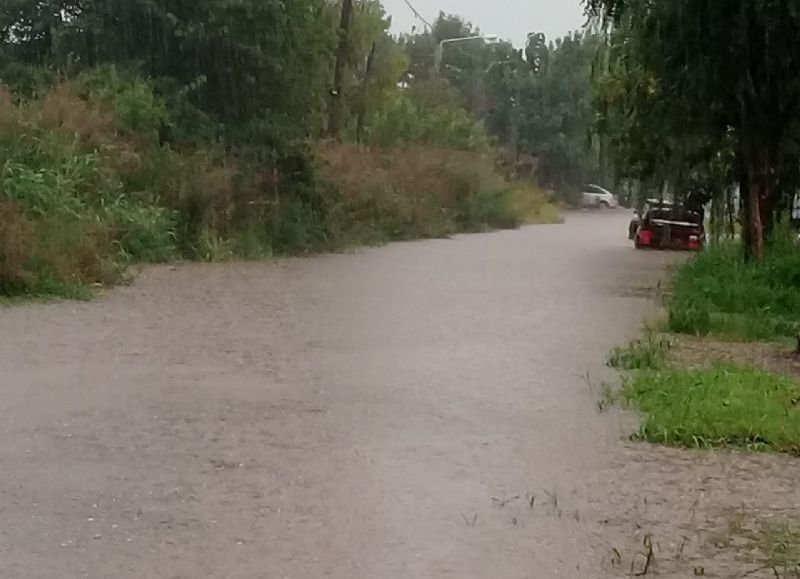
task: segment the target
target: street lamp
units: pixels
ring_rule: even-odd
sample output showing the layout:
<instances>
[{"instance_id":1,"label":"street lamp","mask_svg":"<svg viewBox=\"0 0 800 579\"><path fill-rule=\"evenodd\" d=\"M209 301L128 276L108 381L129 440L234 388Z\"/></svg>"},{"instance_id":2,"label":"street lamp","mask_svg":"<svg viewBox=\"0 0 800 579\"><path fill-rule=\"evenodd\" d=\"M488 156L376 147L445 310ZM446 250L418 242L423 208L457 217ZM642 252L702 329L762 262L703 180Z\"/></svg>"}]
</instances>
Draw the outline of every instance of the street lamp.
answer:
<instances>
[{"instance_id":1,"label":"street lamp","mask_svg":"<svg viewBox=\"0 0 800 579\"><path fill-rule=\"evenodd\" d=\"M439 74L441 67L445 46L449 44L480 40L487 43L497 43L500 38L496 35L474 35L465 37L447 39L443 40L438 44L435 55L435 61L434 66L435 74Z\"/></svg>"}]
</instances>

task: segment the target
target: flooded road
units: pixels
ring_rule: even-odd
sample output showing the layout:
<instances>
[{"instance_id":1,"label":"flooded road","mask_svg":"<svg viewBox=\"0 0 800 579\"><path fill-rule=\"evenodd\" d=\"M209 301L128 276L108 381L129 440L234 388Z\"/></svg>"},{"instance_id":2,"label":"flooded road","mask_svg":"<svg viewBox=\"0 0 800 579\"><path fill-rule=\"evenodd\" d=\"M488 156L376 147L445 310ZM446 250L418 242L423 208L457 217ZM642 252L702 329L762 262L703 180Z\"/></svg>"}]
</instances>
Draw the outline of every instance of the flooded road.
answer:
<instances>
[{"instance_id":1,"label":"flooded road","mask_svg":"<svg viewBox=\"0 0 800 579\"><path fill-rule=\"evenodd\" d=\"M652 294L671 255L634 252L626 240L627 214L573 214L564 225L395 245L353 253L261 264L192 265L148 270L133 287L119 289L92 303L39 305L0 310L0 577L4 579L103 578L170 579L408 579L412 578L509 579L624 576L643 567L645 537L651 536L661 576L685 577L701 566L707 576L740 576L753 566L715 548L733 513L797 508L800 471L791 459L659 450L626 442L632 427L630 415L598 413L596 402L602 381L615 379L602 364L610 347L636 335L643 317L654 310Z\"/></svg>"}]
</instances>

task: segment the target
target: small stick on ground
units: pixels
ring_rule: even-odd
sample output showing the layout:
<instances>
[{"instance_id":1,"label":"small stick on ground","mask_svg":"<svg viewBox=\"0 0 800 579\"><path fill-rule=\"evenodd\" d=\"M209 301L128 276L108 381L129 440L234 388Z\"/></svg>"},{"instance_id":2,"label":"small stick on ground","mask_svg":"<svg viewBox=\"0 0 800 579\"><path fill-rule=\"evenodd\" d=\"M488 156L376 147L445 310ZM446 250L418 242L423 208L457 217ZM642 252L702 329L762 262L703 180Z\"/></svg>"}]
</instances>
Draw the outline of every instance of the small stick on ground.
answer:
<instances>
[{"instance_id":1,"label":"small stick on ground","mask_svg":"<svg viewBox=\"0 0 800 579\"><path fill-rule=\"evenodd\" d=\"M747 572L743 575L742 574L742 579L746 577L748 577L766 569L770 569L772 567L769 565L766 565L762 566Z\"/></svg>"},{"instance_id":2,"label":"small stick on ground","mask_svg":"<svg viewBox=\"0 0 800 579\"><path fill-rule=\"evenodd\" d=\"M505 508L509 504L514 502L520 499L519 495L506 499L500 499L493 497L491 499L495 506L500 509Z\"/></svg>"},{"instance_id":3,"label":"small stick on ground","mask_svg":"<svg viewBox=\"0 0 800 579\"><path fill-rule=\"evenodd\" d=\"M635 560L631 565L631 573L637 577L645 577L650 573L651 569L655 564L655 557L652 538L649 534L644 539L644 545L647 551L644 555L646 556L644 567L642 571L634 574L633 571Z\"/></svg>"}]
</instances>

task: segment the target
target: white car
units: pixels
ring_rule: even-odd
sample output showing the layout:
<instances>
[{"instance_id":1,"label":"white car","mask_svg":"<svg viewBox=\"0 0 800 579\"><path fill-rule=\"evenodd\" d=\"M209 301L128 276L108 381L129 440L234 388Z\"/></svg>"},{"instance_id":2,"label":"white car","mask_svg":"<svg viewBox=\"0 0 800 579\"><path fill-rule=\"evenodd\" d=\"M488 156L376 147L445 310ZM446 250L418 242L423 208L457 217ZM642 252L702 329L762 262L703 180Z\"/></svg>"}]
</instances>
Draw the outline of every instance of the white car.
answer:
<instances>
[{"instance_id":1,"label":"white car","mask_svg":"<svg viewBox=\"0 0 800 579\"><path fill-rule=\"evenodd\" d=\"M617 197L609 191L597 185L588 185L584 187L582 194L582 204L584 208L594 208L609 209L618 207L619 203Z\"/></svg>"}]
</instances>

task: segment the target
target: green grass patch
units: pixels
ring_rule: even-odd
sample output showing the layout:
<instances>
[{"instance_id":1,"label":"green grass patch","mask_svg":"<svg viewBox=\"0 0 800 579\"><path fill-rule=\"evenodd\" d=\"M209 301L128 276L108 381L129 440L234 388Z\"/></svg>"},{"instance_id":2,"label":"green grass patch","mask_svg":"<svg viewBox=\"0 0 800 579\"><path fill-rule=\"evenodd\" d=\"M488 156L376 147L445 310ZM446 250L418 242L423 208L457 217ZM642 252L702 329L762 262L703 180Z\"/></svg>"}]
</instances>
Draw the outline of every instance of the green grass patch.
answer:
<instances>
[{"instance_id":1,"label":"green grass patch","mask_svg":"<svg viewBox=\"0 0 800 579\"><path fill-rule=\"evenodd\" d=\"M751 341L769 340L795 336L800 332L800 251L789 232L779 231L771 241L765 262L758 264L745 261L740 246L734 243L712 247L676 270L674 278L673 293L667 304L669 331L700 335L713 335Z\"/></svg>"},{"instance_id":2,"label":"green grass patch","mask_svg":"<svg viewBox=\"0 0 800 579\"><path fill-rule=\"evenodd\" d=\"M718 366L711 369L697 370L669 369L641 371L632 376L623 387L623 397L642 412L643 418L639 433L640 439L661 444L694 448L738 447L759 451L775 451L800 455L800 382L754 369L732 366Z\"/></svg>"}]
</instances>

